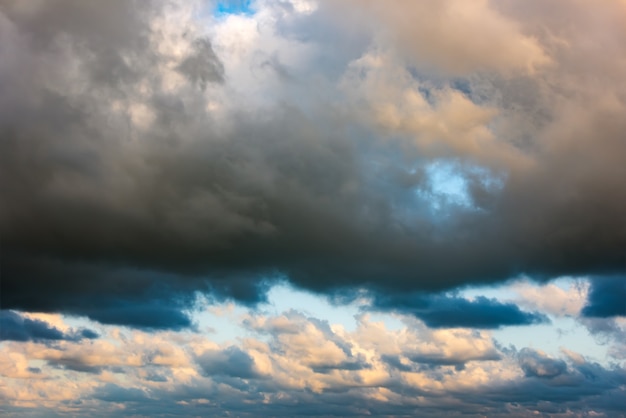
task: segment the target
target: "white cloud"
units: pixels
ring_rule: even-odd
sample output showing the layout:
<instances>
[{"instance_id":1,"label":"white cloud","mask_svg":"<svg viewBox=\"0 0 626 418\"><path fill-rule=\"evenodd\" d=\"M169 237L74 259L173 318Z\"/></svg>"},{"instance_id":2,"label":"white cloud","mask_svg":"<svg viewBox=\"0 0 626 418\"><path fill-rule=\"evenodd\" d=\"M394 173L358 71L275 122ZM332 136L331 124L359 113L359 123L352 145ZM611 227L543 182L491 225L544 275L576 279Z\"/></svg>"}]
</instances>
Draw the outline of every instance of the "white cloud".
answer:
<instances>
[{"instance_id":1,"label":"white cloud","mask_svg":"<svg viewBox=\"0 0 626 418\"><path fill-rule=\"evenodd\" d=\"M578 316L587 299L587 295L589 287L589 282L579 279L577 280L565 280L558 283L551 282L543 285L534 284L526 281L520 282L513 285L511 290L517 294L515 302L529 309L538 310L556 316Z\"/></svg>"}]
</instances>

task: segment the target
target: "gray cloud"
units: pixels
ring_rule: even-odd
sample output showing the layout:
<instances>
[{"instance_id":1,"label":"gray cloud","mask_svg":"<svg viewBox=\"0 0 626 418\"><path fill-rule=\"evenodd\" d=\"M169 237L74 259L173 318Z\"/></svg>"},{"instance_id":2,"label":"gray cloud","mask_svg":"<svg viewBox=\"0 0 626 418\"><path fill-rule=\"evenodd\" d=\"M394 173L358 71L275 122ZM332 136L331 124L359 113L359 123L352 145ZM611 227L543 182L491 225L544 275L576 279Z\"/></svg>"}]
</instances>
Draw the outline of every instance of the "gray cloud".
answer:
<instances>
[{"instance_id":1,"label":"gray cloud","mask_svg":"<svg viewBox=\"0 0 626 418\"><path fill-rule=\"evenodd\" d=\"M518 356L521 367L527 377L549 378L553 378L567 372L567 364L562 360L556 360L548 357L538 352L531 349L526 348L521 350Z\"/></svg>"},{"instance_id":2,"label":"gray cloud","mask_svg":"<svg viewBox=\"0 0 626 418\"><path fill-rule=\"evenodd\" d=\"M312 370L316 373L326 374L338 370L354 371L359 370L368 369L370 366L365 362L354 360L349 361L345 361L337 364L321 364L312 366Z\"/></svg>"},{"instance_id":3,"label":"gray cloud","mask_svg":"<svg viewBox=\"0 0 626 418\"><path fill-rule=\"evenodd\" d=\"M94 398L107 402L114 402L118 403L123 402L127 404L130 403L139 402L143 403L149 400L145 392L139 389L133 388L126 388L110 383L99 387L94 396Z\"/></svg>"},{"instance_id":4,"label":"gray cloud","mask_svg":"<svg viewBox=\"0 0 626 418\"><path fill-rule=\"evenodd\" d=\"M235 346L230 346L224 350L208 351L202 354L197 360L201 368L207 376L225 376L245 379L259 377L259 374L255 371L254 360L245 352Z\"/></svg>"},{"instance_id":5,"label":"gray cloud","mask_svg":"<svg viewBox=\"0 0 626 418\"><path fill-rule=\"evenodd\" d=\"M434 366L456 366L461 369L463 368L464 364L470 361L496 361L501 359L501 355L495 350L491 350L475 356L468 356L463 358L443 355L441 353L431 354L418 354L408 355L409 360L418 364Z\"/></svg>"},{"instance_id":6,"label":"gray cloud","mask_svg":"<svg viewBox=\"0 0 626 418\"><path fill-rule=\"evenodd\" d=\"M409 96L425 101L426 123L415 125L417 109L398 109L398 119L381 118L384 100L363 98L349 89L353 80L357 93L375 67L352 72L355 60L386 48L375 44L389 23L348 30L328 17L335 9L325 2L315 13L292 20L284 12L277 34L318 47L301 67L282 62L294 78L311 82L276 84L271 104L261 108L234 93L243 81L230 77L227 56L190 19L166 23L161 18L175 3L118 1L95 4L60 0L49 2L3 2L0 8L0 221L3 244L2 304L4 308L80 314L105 322L148 328L179 328L192 325L184 311L197 290L252 304L262 300L272 276L283 275L300 287L328 293L348 288L370 288L385 295L417 291L438 291L463 285L501 281L523 272L542 280L561 275L618 273L622 270L626 233L624 218L626 153L623 145L625 94L618 62L605 57L626 57L622 44L611 44L609 52L601 39L619 39L625 26L610 13L590 24L585 3L562 4L570 21L544 10L543 2L503 3L498 14L487 17L520 47L526 38L516 28L532 35L533 50L495 57L475 37L465 64L446 54L459 49L458 37L437 49L398 41L397 71L406 85L382 84L374 92L398 107ZM465 206L438 196L426 169L432 161L450 161L462 177L470 204ZM519 69L545 55L553 62L529 72ZM434 326L470 324L434 316L424 318ZM431 65L454 69L454 79L433 75ZM340 38L336 52L322 47L329 33ZM510 323L533 323L539 319L509 308L518 317ZM489 328L507 323L477 319L472 324ZM476 137L466 137L464 122L477 129ZM481 126L491 133L487 143L481 143ZM415 57L432 61L426 68L415 64ZM395 95L394 91L409 91L416 96ZM385 126L370 121L377 113Z\"/></svg>"},{"instance_id":7,"label":"gray cloud","mask_svg":"<svg viewBox=\"0 0 626 418\"><path fill-rule=\"evenodd\" d=\"M71 408L77 416L194 416L200 415L275 416L465 416L469 415L508 416L529 416L535 414L594 415L618 416L622 413L626 372L617 364L600 365L572 352L563 351L567 358L552 357L530 348L520 350L495 348L489 334L470 330L430 330L417 321L407 321L402 330L388 330L380 323L363 317L353 332L289 310L278 316L251 314L247 317L249 330L260 334L249 334L237 344L218 344L197 333L122 331L116 327L105 327L109 332L104 338L85 344L71 342L56 346L8 344L3 347L7 356L3 368L3 377L15 378L10 369L13 363L27 368L29 360L46 360L37 372L28 369L29 379L15 379L18 390L29 387L38 378L38 392L27 396L40 402L24 408L15 407L16 399L8 399L0 408L5 415L36 416L47 415L40 405L49 400L56 407ZM68 380L74 384L59 388L59 382ZM62 403L51 396L62 392Z\"/></svg>"},{"instance_id":8,"label":"gray cloud","mask_svg":"<svg viewBox=\"0 0 626 418\"><path fill-rule=\"evenodd\" d=\"M193 42L193 53L183 60L178 68L180 72L189 78L191 82L198 84L200 88L204 90L208 82L224 82L224 70L223 65L215 54L209 40L207 39L198 39Z\"/></svg>"},{"instance_id":9,"label":"gray cloud","mask_svg":"<svg viewBox=\"0 0 626 418\"><path fill-rule=\"evenodd\" d=\"M93 366L86 363L80 359L76 358L66 357L61 358L52 360L48 360L48 364L54 367L70 371L90 374L97 375L107 368L99 366Z\"/></svg>"}]
</instances>

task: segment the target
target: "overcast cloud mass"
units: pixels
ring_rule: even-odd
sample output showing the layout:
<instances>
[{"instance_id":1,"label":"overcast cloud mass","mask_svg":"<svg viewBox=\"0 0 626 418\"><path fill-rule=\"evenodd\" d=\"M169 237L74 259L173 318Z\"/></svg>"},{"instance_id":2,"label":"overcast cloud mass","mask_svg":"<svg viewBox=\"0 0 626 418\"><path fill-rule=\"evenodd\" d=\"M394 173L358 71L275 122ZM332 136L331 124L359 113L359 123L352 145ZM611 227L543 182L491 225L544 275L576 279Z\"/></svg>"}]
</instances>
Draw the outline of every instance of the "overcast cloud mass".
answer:
<instances>
[{"instance_id":1,"label":"overcast cloud mass","mask_svg":"<svg viewBox=\"0 0 626 418\"><path fill-rule=\"evenodd\" d=\"M8 415L161 416L297 416L530 415L624 415L626 395L626 97L626 3L622 0L388 0L132 1L0 0L0 215L1 323L0 411ZM491 333L509 327L559 327L567 320L596 340L610 356L601 361L578 347L562 347L558 356L530 347L503 344ZM357 328L350 330L299 309L268 313L269 290L286 283L342 306L358 306ZM232 325L243 334L229 344L212 341L198 315L224 305L246 310ZM479 287L503 286L518 295L472 296L462 292ZM399 330L385 328L369 314L393 316L403 324ZM576 278L578 287L565 290L550 283L560 277ZM50 380L73 382L58 388Z\"/></svg>"}]
</instances>

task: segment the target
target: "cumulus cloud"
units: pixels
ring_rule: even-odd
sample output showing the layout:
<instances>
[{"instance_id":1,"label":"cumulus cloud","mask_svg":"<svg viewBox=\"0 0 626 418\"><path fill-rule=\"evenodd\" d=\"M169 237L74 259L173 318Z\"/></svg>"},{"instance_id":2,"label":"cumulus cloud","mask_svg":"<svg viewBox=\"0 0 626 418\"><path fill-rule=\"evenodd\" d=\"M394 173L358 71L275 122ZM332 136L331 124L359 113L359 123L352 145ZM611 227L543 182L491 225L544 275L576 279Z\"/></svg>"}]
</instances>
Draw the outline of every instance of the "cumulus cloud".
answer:
<instances>
[{"instance_id":1,"label":"cumulus cloud","mask_svg":"<svg viewBox=\"0 0 626 418\"><path fill-rule=\"evenodd\" d=\"M266 315L251 311L242 323L251 333L237 342L218 344L197 333L163 331L149 332L102 326L103 338L89 342L69 341L53 346L35 342L12 342L0 344L0 374L13 384L0 386L1 410L6 415L36 416L46 409L77 415L109 416L114 415L216 415L235 413L240 416L302 416L301 410L321 416L369 415L378 416L424 414L428 416L468 413L494 416L510 414L522 416L559 411L575 414L591 413L620 414L626 374L618 365L603 366L564 350L565 357L552 357L535 349L499 350L488 333L468 329L433 330L407 315L403 328L392 330L364 315L359 317L357 329L347 330L293 310L274 315ZM71 383L59 386L59 377Z\"/></svg>"}]
</instances>

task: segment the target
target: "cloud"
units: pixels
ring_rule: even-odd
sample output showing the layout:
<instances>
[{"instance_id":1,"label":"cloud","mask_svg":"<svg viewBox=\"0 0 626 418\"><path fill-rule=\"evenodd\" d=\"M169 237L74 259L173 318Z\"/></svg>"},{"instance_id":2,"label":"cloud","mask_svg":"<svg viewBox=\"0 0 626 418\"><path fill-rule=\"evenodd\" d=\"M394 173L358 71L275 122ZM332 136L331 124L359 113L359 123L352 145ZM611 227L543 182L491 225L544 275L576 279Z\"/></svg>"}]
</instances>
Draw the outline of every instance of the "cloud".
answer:
<instances>
[{"instance_id":1,"label":"cloud","mask_svg":"<svg viewBox=\"0 0 626 418\"><path fill-rule=\"evenodd\" d=\"M335 8L346 13L348 8L373 26L398 53L409 59L411 63L417 66L434 66L437 70L455 74L477 71L531 71L551 61L538 40L523 33L521 26L518 22L502 14L487 2L478 0L469 2L454 0L439 1L431 1L409 4L393 1L384 6L374 1L355 1L339 5L331 4Z\"/></svg>"},{"instance_id":2,"label":"cloud","mask_svg":"<svg viewBox=\"0 0 626 418\"><path fill-rule=\"evenodd\" d=\"M626 376L624 369L619 367L605 368L596 363L586 362L576 362L568 366L563 360L553 359L533 349L526 348L519 352L520 365L525 374L523 379L511 381L497 387L492 385L493 393L485 393L484 404L492 402L505 402L509 405L517 407L519 413L526 409L547 413L571 413L575 411L596 412L601 411L608 415L620 413L621 403L606 402L614 396L620 396L623 389L619 388Z\"/></svg>"},{"instance_id":3,"label":"cloud","mask_svg":"<svg viewBox=\"0 0 626 418\"><path fill-rule=\"evenodd\" d=\"M99 334L92 330L86 328L82 328L65 332L58 329L44 321L23 316L16 312L8 310L2 310L0 313L0 340L25 342L26 341L42 342L61 341L79 341L83 339L94 339L99 337Z\"/></svg>"},{"instance_id":4,"label":"cloud","mask_svg":"<svg viewBox=\"0 0 626 418\"><path fill-rule=\"evenodd\" d=\"M567 372L567 364L562 360L557 360L549 358L544 354L531 349L525 348L518 355L521 367L527 377L549 378L553 378Z\"/></svg>"},{"instance_id":5,"label":"cloud","mask_svg":"<svg viewBox=\"0 0 626 418\"><path fill-rule=\"evenodd\" d=\"M326 364L316 365L311 368L316 373L322 373L320 374L330 373L336 370L340 370L353 371L365 369L369 368L369 365L366 363L354 360L342 362L338 364Z\"/></svg>"},{"instance_id":6,"label":"cloud","mask_svg":"<svg viewBox=\"0 0 626 418\"><path fill-rule=\"evenodd\" d=\"M577 316L584 306L588 291L589 285L586 281L577 280L568 284L567 290L555 283L548 283L544 285L538 286L528 283L520 283L514 286L514 291L518 296L515 301L525 307L538 310L544 312L557 316Z\"/></svg>"},{"instance_id":7,"label":"cloud","mask_svg":"<svg viewBox=\"0 0 626 418\"><path fill-rule=\"evenodd\" d=\"M482 353L474 357L462 358L456 358L447 356L441 353L431 354L428 353L424 354L419 354L409 355L407 358L411 361L420 365L439 366L455 366L459 369L463 369L465 364L469 361L493 361L500 360L501 357L495 350ZM398 366L401 371L404 367L404 364L393 361L388 364Z\"/></svg>"},{"instance_id":8,"label":"cloud","mask_svg":"<svg viewBox=\"0 0 626 418\"><path fill-rule=\"evenodd\" d=\"M197 333L162 331L147 332L102 325L103 337L97 340L65 341L53 346L28 342L13 342L0 344L0 374L13 383L0 387L3 413L25 416L41 416L46 411L71 412L75 415L105 416L132 415L168 416L175 414L183 416L235 414L239 416L336 416L445 415L480 414L492 416L546 414L620 414L626 374L618 365L600 365L580 356L552 357L531 348L497 350L489 333L468 329L432 330L408 316L402 328L392 330L364 315L360 316L357 328L349 331L295 311L269 316L253 311L244 319L249 333L243 339L218 344ZM331 346L339 347L341 353L332 358ZM29 370L37 363L39 371ZM332 367L326 367L316 357Z\"/></svg>"},{"instance_id":9,"label":"cloud","mask_svg":"<svg viewBox=\"0 0 626 418\"><path fill-rule=\"evenodd\" d=\"M500 282L523 273L540 281L563 275L611 275L623 271L625 178L623 73L624 44L604 41L624 38L624 12L619 3L557 2L555 9L543 2L444 1L382 7L373 2L353 3L258 2L252 14L212 19L197 4L169 1L84 4L60 0L53 2L4 2L0 10L0 227L3 240L2 306L7 309L68 313L146 329L180 329L193 326L187 312L199 292L252 305L262 301L274 277L286 278L299 287L326 294L347 289L370 289L385 298L415 292L438 292L468 285ZM441 309L427 308L422 319L434 327L471 324L487 328L540 321L539 316L487 300L469 301L442 298ZM432 164L450 165L466 190L466 204L439 196ZM474 316L462 322L448 304L458 303ZM331 17L340 7L350 8L346 20ZM483 316L498 311L506 323Z\"/></svg>"},{"instance_id":10,"label":"cloud","mask_svg":"<svg viewBox=\"0 0 626 418\"><path fill-rule=\"evenodd\" d=\"M267 335L271 338L269 347L263 348L291 354L290 357L297 358L299 364L294 366L306 373L328 373L334 371L357 371L368 368L367 361L357 353L353 352L351 344L333 331L328 322L305 316L301 313L293 310L277 317L256 316L245 319L244 324L251 330ZM281 366L288 367L288 363Z\"/></svg>"},{"instance_id":11,"label":"cloud","mask_svg":"<svg viewBox=\"0 0 626 418\"><path fill-rule=\"evenodd\" d=\"M456 296L438 295L401 295L390 297L375 296L372 307L379 309L413 315L422 320L430 327L436 328L457 327L486 328L497 328L505 326L528 325L549 322L548 318L544 315L537 312L527 312L520 310L518 306L512 303L504 303L497 300L479 296L472 300Z\"/></svg>"},{"instance_id":12,"label":"cloud","mask_svg":"<svg viewBox=\"0 0 626 418\"><path fill-rule=\"evenodd\" d=\"M207 351L200 356L197 361L204 372L209 376L227 376L246 379L250 378L254 378L259 376L254 367L254 359L236 346L231 346L221 351L217 350Z\"/></svg>"},{"instance_id":13,"label":"cloud","mask_svg":"<svg viewBox=\"0 0 626 418\"><path fill-rule=\"evenodd\" d=\"M216 55L208 39L198 39L193 42L194 52L182 61L178 68L179 71L190 79L190 81L199 85L201 89L205 89L208 82L224 82L224 70L223 65Z\"/></svg>"},{"instance_id":14,"label":"cloud","mask_svg":"<svg viewBox=\"0 0 626 418\"><path fill-rule=\"evenodd\" d=\"M598 317L603 318L619 316L626 317L626 278L622 277L599 277L592 280L586 305L582 309L583 316L588 317Z\"/></svg>"},{"instance_id":15,"label":"cloud","mask_svg":"<svg viewBox=\"0 0 626 418\"><path fill-rule=\"evenodd\" d=\"M141 389L133 388L126 388L113 384L106 384L98 389L93 395L94 398L107 402L121 403L138 402L144 402L148 400L147 396Z\"/></svg>"}]
</instances>

